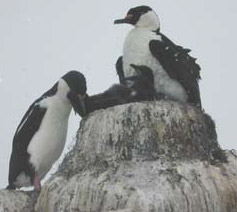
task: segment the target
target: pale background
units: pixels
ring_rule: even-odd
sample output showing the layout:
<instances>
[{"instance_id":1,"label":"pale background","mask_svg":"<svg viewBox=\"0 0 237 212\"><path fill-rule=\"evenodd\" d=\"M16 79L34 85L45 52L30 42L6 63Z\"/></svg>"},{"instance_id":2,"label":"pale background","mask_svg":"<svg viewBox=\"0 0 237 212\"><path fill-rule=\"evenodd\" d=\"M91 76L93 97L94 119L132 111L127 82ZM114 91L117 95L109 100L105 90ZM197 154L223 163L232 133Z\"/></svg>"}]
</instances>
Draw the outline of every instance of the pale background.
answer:
<instances>
[{"instance_id":1,"label":"pale background","mask_svg":"<svg viewBox=\"0 0 237 212\"><path fill-rule=\"evenodd\" d=\"M117 1L105 0L89 0L85 1L73 0L0 0L0 113L0 166L1 170L0 179L0 188L4 188L7 184L8 168L13 135L23 115L31 103L54 84L60 77L70 70L75 69L84 73L87 79L88 93L93 94L103 91L118 80L115 73L114 64L121 53L124 39L131 26L127 25L113 25L114 19L123 18L130 7L142 5L149 5L157 12L161 20L161 30L176 43L192 49L192 55L197 57L202 69L202 80L200 84L203 106L216 122L221 147L231 149L237 149L235 132L237 115L236 108L236 101L237 95L236 86L237 71L235 65L237 61L236 55L237 49L237 0L200 0L196 1L184 0L148 0L144 1L134 0L121 0ZM70 120L68 138L64 153L73 145L75 134L79 124L79 117L72 114Z\"/></svg>"}]
</instances>

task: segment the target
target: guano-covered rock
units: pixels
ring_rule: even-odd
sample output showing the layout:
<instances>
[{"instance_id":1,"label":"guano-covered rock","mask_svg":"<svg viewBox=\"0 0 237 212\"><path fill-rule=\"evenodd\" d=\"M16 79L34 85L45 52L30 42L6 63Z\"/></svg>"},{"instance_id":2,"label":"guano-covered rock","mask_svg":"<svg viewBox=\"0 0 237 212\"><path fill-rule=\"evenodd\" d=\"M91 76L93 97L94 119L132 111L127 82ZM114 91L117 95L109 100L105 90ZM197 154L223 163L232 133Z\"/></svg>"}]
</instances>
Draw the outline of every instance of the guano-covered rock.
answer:
<instances>
[{"instance_id":1,"label":"guano-covered rock","mask_svg":"<svg viewBox=\"0 0 237 212\"><path fill-rule=\"evenodd\" d=\"M67 154L58 170L44 185L36 201L35 197L29 196L27 192L15 191L11 192L2 190L0 194L0 208L11 210L11 204L6 203L4 199L11 196L17 202L22 202L22 207L26 205L30 198L37 212L56 212L67 211L90 212L223 212L237 212L237 151L224 151L219 148L214 123L210 117L194 107L175 102L163 101L148 102L128 104L93 112L81 121L76 144L72 151Z\"/></svg>"}]
</instances>

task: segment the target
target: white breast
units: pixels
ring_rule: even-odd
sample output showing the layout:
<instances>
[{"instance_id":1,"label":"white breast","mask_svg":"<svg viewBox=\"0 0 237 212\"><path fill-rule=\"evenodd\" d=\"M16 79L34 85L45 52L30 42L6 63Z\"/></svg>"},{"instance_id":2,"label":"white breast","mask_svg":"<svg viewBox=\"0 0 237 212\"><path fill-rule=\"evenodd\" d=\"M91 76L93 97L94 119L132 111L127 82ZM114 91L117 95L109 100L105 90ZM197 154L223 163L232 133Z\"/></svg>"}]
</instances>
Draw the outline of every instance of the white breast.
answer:
<instances>
[{"instance_id":1,"label":"white breast","mask_svg":"<svg viewBox=\"0 0 237 212\"><path fill-rule=\"evenodd\" d=\"M30 155L30 161L34 166L41 179L48 172L54 162L58 159L62 152L65 144L67 132L68 124L68 120L71 109L71 105L67 101L63 102L60 98L54 96L45 99L40 103L48 108L43 119L40 127L37 133L35 134L30 143L27 150Z\"/></svg>"},{"instance_id":2,"label":"white breast","mask_svg":"<svg viewBox=\"0 0 237 212\"><path fill-rule=\"evenodd\" d=\"M151 39L157 40L161 40L161 37L150 30L143 28L139 28L137 27L130 31L125 41L123 49L123 65L125 77L128 77L132 75L136 74L134 70L129 64L143 65L147 66L152 69L154 75L155 87L156 91L164 93L168 98L181 101L187 101L187 95L185 91L181 85L177 82L170 78L159 62L151 53L149 47L149 43Z\"/></svg>"}]
</instances>

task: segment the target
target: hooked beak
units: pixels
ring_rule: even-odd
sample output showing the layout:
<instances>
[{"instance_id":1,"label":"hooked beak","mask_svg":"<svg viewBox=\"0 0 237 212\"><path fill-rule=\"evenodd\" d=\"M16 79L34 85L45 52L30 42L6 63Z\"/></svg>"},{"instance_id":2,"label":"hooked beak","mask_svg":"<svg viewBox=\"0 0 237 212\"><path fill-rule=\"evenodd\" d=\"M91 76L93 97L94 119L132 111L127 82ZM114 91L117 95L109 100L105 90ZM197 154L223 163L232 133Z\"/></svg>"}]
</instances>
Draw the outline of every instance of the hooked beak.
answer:
<instances>
[{"instance_id":1,"label":"hooked beak","mask_svg":"<svg viewBox=\"0 0 237 212\"><path fill-rule=\"evenodd\" d=\"M128 15L123 19L118 19L114 21L114 24L118 24L127 23L131 23L131 18L132 20L133 15Z\"/></svg>"}]
</instances>

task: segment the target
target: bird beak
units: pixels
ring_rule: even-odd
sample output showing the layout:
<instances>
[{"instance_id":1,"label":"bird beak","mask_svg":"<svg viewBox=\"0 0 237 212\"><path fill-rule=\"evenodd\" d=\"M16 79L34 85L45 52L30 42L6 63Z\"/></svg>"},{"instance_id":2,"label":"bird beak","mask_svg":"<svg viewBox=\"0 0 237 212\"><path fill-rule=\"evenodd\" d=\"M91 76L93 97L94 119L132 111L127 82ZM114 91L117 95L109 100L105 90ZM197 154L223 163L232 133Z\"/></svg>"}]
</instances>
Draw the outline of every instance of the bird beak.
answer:
<instances>
[{"instance_id":1,"label":"bird beak","mask_svg":"<svg viewBox=\"0 0 237 212\"><path fill-rule=\"evenodd\" d=\"M137 68L138 70L138 66L134 64L130 64L130 66L136 70Z\"/></svg>"},{"instance_id":2,"label":"bird beak","mask_svg":"<svg viewBox=\"0 0 237 212\"><path fill-rule=\"evenodd\" d=\"M123 19L118 19L114 21L114 24L119 24L126 23L130 23L133 16L134 15L128 15Z\"/></svg>"},{"instance_id":3,"label":"bird beak","mask_svg":"<svg viewBox=\"0 0 237 212\"><path fill-rule=\"evenodd\" d=\"M85 99L87 95L88 94L80 95L82 94L78 94L77 97L77 98L80 100L75 102L78 103L74 106L73 107L73 108L76 114L77 112L81 117L85 116L86 112Z\"/></svg>"},{"instance_id":4,"label":"bird beak","mask_svg":"<svg viewBox=\"0 0 237 212\"><path fill-rule=\"evenodd\" d=\"M134 69L138 75L141 73L139 68L140 67L134 64L130 64L131 67L134 68Z\"/></svg>"},{"instance_id":5,"label":"bird beak","mask_svg":"<svg viewBox=\"0 0 237 212\"><path fill-rule=\"evenodd\" d=\"M75 110L75 107L74 109L75 113L78 112L81 117L82 115L82 117L86 114L86 110L85 103L86 94L82 95L79 94L77 95L80 101L79 102L79 108L81 109L80 112Z\"/></svg>"},{"instance_id":6,"label":"bird beak","mask_svg":"<svg viewBox=\"0 0 237 212\"><path fill-rule=\"evenodd\" d=\"M86 112L85 102L84 101L87 95L88 94L82 95L77 95L77 94L73 92L69 92L67 96L70 101L73 108L76 114L77 112L81 117L85 116Z\"/></svg>"}]
</instances>

